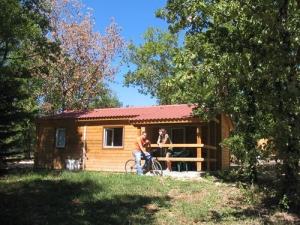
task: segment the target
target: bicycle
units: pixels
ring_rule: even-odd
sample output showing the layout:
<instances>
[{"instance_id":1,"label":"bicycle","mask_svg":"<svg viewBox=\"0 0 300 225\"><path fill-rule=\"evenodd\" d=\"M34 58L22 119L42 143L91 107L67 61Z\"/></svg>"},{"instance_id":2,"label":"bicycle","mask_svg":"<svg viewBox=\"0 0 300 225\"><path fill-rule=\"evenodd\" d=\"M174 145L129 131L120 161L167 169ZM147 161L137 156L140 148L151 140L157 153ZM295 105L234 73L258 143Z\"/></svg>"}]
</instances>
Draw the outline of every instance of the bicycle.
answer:
<instances>
[{"instance_id":1,"label":"bicycle","mask_svg":"<svg viewBox=\"0 0 300 225\"><path fill-rule=\"evenodd\" d=\"M149 172L155 176L162 176L163 174L162 166L161 165L156 158L154 158L153 154L158 150L156 149L150 151L151 159L150 157L150 162L149 164L146 172ZM125 172L128 173L137 173L137 167L135 161L135 159L129 159L125 164ZM143 155L142 158L143 159L144 159Z\"/></svg>"}]
</instances>

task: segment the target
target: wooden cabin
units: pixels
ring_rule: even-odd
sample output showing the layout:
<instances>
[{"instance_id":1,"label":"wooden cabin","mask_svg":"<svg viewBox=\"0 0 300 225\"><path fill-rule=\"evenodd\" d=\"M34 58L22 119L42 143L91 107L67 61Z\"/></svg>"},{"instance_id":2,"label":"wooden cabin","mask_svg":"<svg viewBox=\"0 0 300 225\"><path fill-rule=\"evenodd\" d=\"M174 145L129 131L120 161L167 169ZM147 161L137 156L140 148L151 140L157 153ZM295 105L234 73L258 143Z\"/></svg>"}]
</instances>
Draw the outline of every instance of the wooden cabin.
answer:
<instances>
[{"instance_id":1,"label":"wooden cabin","mask_svg":"<svg viewBox=\"0 0 300 225\"><path fill-rule=\"evenodd\" d=\"M173 164L179 161L188 162L190 171L225 170L229 169L230 165L230 149L222 148L219 144L223 139L229 137L229 133L233 126L230 118L224 114L218 115L209 122L204 121L202 118L194 115L193 111L196 106L191 106L184 104L177 105L166 105L143 107L113 108L98 109L81 111L67 111L60 114L42 117L35 121L36 127L36 140L34 164L36 168L63 169L67 167L72 160L80 164L81 169L97 171L107 171L124 172L124 167L125 163L128 159L133 158L132 153L134 141L144 130L148 133L147 137L152 143L151 148L157 148L158 129L165 128L173 143L172 147L174 151L181 151L185 149L189 151L188 157L180 158L172 158ZM159 156L159 161L165 161L165 157Z\"/></svg>"}]
</instances>

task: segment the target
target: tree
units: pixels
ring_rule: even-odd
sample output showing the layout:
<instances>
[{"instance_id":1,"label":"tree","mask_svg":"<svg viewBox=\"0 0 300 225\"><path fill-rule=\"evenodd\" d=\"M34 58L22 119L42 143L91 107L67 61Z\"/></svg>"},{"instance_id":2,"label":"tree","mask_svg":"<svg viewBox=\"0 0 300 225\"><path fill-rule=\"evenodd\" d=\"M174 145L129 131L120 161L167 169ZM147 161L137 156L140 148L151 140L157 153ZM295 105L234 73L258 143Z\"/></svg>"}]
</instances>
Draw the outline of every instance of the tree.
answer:
<instances>
[{"instance_id":1,"label":"tree","mask_svg":"<svg viewBox=\"0 0 300 225\"><path fill-rule=\"evenodd\" d=\"M105 108L111 108L118 107L122 107L122 104L117 97L114 91L113 91L103 84L102 91L97 93L99 94L98 98L96 97L95 96L93 101L89 106L90 109Z\"/></svg>"},{"instance_id":2,"label":"tree","mask_svg":"<svg viewBox=\"0 0 300 225\"><path fill-rule=\"evenodd\" d=\"M33 59L36 55L42 55L46 56L50 51L51 43L46 42L45 34L49 31L49 26L47 18L42 14L48 9L43 6L43 1L17 0L0 0L0 10L1 8L0 18L0 93L0 162L3 156L10 155L9 150L22 146L23 134L29 132L23 124L28 124L34 113L34 107L29 108L27 103L32 101L30 89L28 85L32 75L29 66L29 61Z\"/></svg>"},{"instance_id":3,"label":"tree","mask_svg":"<svg viewBox=\"0 0 300 225\"><path fill-rule=\"evenodd\" d=\"M282 193L288 200L297 204L299 203L299 193L297 197L299 188L298 175L299 171L300 111L300 96L299 89L300 77L299 73L300 55L299 41L300 23L300 1L287 0L277 1L250 1L246 0L238 1L187 1L183 0L175 1L168 0L167 6L157 12L157 16L166 19L170 24L169 29L175 33L182 30L186 31L185 53L177 56L176 65L181 68L172 84L182 86L182 98L192 102L198 102L202 107L199 112L210 111L211 115L221 111L232 114L235 118L239 118L239 128L243 136L245 149L250 156L250 165L254 166L254 161L257 154L255 144L258 137L273 137L274 147L283 160L284 187ZM256 173L255 169L251 172L254 177Z\"/></svg>"},{"instance_id":4,"label":"tree","mask_svg":"<svg viewBox=\"0 0 300 225\"><path fill-rule=\"evenodd\" d=\"M94 22L92 19L92 12L83 13L83 6L80 0L59 0L49 1L52 9L51 13L48 15L52 29L52 31L49 36L50 40L60 43L60 54L54 57L55 61L47 59L41 59L45 64L45 68L48 68L43 72L38 74L37 81L41 88L39 94L43 107L44 112L50 113L72 109L88 109L97 102L99 103L99 97L108 90L104 89L107 81L112 81L115 75L118 71L118 66L113 66L114 59L119 56L125 47L125 44L120 34L121 29L112 18L110 25L106 29L105 36L93 31ZM103 97L106 98L110 95L104 94Z\"/></svg>"},{"instance_id":5,"label":"tree","mask_svg":"<svg viewBox=\"0 0 300 225\"><path fill-rule=\"evenodd\" d=\"M148 28L146 32L142 37L144 38L145 42L136 47L133 39L128 47L128 53L125 59L129 66L133 64L136 66L135 70L127 72L125 76L125 85L139 86L138 91L143 94L149 94L153 97L156 97L161 104L166 104L179 103L177 100L176 95L178 88L174 86L170 86L170 79L175 76L175 68L173 62L173 57L179 53L180 49L178 46L178 36L160 29Z\"/></svg>"}]
</instances>

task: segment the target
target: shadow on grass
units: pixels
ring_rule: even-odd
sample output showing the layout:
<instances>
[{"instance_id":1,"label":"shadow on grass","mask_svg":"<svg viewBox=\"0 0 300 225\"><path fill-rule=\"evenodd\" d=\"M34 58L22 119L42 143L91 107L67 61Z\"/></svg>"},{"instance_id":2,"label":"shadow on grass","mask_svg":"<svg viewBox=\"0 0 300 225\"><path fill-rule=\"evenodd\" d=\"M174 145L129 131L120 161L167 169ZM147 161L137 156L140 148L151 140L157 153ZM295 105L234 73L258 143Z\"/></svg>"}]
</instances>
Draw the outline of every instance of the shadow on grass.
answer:
<instances>
[{"instance_id":1,"label":"shadow on grass","mask_svg":"<svg viewBox=\"0 0 300 225\"><path fill-rule=\"evenodd\" d=\"M5 178L0 180L0 197L1 201L0 206L0 216L2 223L7 225L14 224L74 224L78 225L83 224L149 224L153 223L153 216L157 210L147 206L154 204L163 206L168 198L159 198L156 196L143 196L136 193L120 195L114 195L113 193L105 194L106 188L100 184L90 179L85 179L79 182L59 178L55 179L55 172L38 171L34 172L30 171L36 175L40 175L44 176L51 174L54 178L48 179L34 179L26 181L16 181L5 184Z\"/></svg>"},{"instance_id":2,"label":"shadow on grass","mask_svg":"<svg viewBox=\"0 0 300 225\"><path fill-rule=\"evenodd\" d=\"M246 208L244 209L240 207L236 207L235 211L231 213L220 214L218 211L213 210L209 213L211 213L211 220L215 221L218 225L218 223L222 223L224 222L224 218L233 218L240 223L243 221L249 221L257 219L259 217L261 217L261 215L259 215L260 212L254 209ZM269 222L271 221L264 221L268 224L273 224Z\"/></svg>"},{"instance_id":3,"label":"shadow on grass","mask_svg":"<svg viewBox=\"0 0 300 225\"><path fill-rule=\"evenodd\" d=\"M253 195L252 203L257 200L261 201L260 206L270 211L280 210L295 214L295 215L300 216L299 204L300 200L298 204L291 204L288 209L282 208L280 206L280 202L282 198L282 191L285 186L283 174L279 175L276 169L276 165L265 165L259 167L258 175L258 179L257 183L253 186L246 175L242 170L238 169L234 169L230 171L222 171L215 174L215 177L227 183L236 184L238 188L244 189L244 195ZM298 188L298 194L294 197L299 199L300 194L300 190ZM242 215L247 215L247 211L242 213ZM260 214L259 212L256 214Z\"/></svg>"}]
</instances>

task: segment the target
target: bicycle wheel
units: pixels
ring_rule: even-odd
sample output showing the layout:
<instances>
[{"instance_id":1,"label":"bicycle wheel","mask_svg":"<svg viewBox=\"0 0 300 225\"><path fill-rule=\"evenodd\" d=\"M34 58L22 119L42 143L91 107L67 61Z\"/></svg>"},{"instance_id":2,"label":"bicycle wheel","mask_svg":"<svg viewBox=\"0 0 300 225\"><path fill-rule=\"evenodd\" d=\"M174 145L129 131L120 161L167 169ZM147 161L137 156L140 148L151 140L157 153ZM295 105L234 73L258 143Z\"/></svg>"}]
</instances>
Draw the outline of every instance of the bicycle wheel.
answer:
<instances>
[{"instance_id":1,"label":"bicycle wheel","mask_svg":"<svg viewBox=\"0 0 300 225\"><path fill-rule=\"evenodd\" d=\"M136 167L135 160L133 159L129 159L125 164L125 172L128 173L137 173L137 169Z\"/></svg>"},{"instance_id":2,"label":"bicycle wheel","mask_svg":"<svg viewBox=\"0 0 300 225\"><path fill-rule=\"evenodd\" d=\"M152 169L153 175L158 176L162 176L163 174L162 166L161 165L156 159L152 159Z\"/></svg>"}]
</instances>

